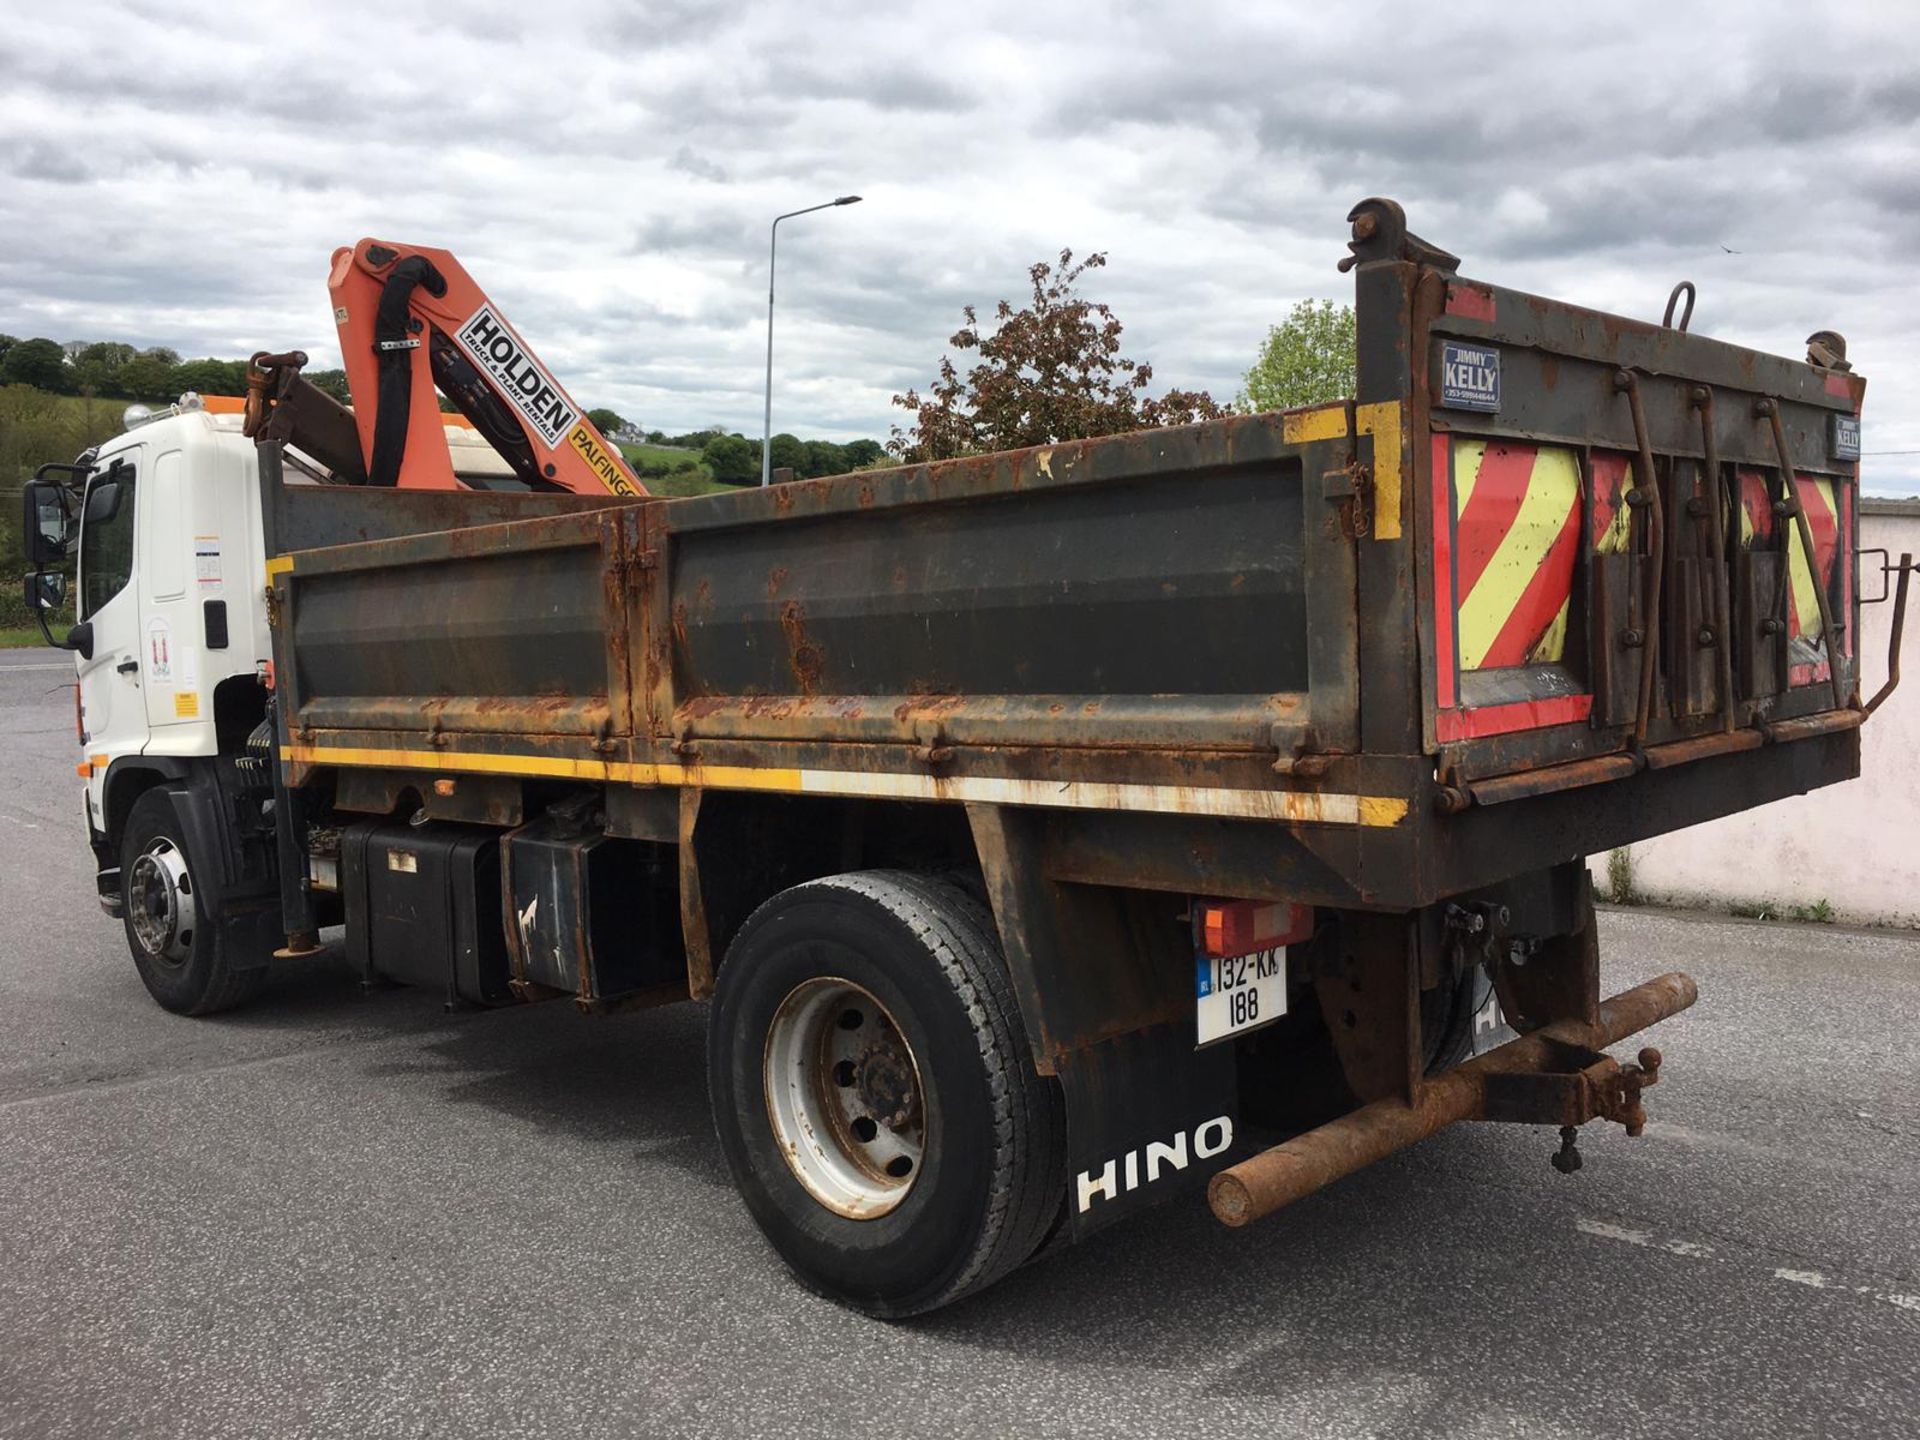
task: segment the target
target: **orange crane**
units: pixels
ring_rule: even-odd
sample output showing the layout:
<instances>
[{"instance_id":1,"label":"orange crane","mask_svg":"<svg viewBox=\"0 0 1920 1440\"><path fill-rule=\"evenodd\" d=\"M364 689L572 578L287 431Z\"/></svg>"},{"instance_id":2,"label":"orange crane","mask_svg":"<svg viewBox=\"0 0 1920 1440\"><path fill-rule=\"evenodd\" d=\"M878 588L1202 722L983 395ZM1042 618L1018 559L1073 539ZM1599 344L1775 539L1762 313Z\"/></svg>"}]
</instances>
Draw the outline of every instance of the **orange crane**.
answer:
<instances>
[{"instance_id":1,"label":"orange crane","mask_svg":"<svg viewBox=\"0 0 1920 1440\"><path fill-rule=\"evenodd\" d=\"M279 435L318 455L340 482L417 489L464 489L454 469L435 392L443 393L529 489L640 496L648 493L617 448L607 440L450 251L365 238L334 252L328 283L350 393L354 398L350 431L343 411L297 373L307 360L301 352L253 357L246 433L256 436L279 415Z\"/></svg>"}]
</instances>

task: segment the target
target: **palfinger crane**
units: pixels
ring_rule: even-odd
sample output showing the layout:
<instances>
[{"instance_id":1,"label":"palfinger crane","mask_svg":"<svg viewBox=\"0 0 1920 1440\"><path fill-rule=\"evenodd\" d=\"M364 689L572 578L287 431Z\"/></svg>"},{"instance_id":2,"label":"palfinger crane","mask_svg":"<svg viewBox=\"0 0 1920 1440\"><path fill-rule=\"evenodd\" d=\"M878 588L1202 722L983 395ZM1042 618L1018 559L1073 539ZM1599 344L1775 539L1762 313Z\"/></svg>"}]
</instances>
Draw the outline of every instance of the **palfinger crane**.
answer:
<instances>
[{"instance_id":1,"label":"palfinger crane","mask_svg":"<svg viewBox=\"0 0 1920 1440\"><path fill-rule=\"evenodd\" d=\"M255 355L250 380L247 433L257 436L278 418L277 438L286 438L328 464L338 481L388 487L458 490L464 483L455 472L434 392L443 393L530 489L595 494L644 495L647 491L626 463L450 251L365 238L334 253L328 283L353 408L350 429L340 408L298 374L304 354Z\"/></svg>"}]
</instances>

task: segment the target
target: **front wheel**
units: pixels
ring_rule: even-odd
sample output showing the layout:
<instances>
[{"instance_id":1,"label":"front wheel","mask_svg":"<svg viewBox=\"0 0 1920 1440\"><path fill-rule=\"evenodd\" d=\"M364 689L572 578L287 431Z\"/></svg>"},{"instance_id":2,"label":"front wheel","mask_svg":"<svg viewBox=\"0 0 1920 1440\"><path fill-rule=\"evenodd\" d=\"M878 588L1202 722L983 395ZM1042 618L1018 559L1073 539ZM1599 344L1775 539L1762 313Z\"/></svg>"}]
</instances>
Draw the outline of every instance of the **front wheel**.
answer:
<instances>
[{"instance_id":1,"label":"front wheel","mask_svg":"<svg viewBox=\"0 0 1920 1440\"><path fill-rule=\"evenodd\" d=\"M222 952L216 929L220 919L218 898L201 883L199 863L187 841L174 791L156 787L139 796L130 813L122 840L121 875L124 927L137 970L148 991L162 1007L180 1014L205 1015L241 1004L257 991L265 973L263 968L236 969Z\"/></svg>"},{"instance_id":2,"label":"front wheel","mask_svg":"<svg viewBox=\"0 0 1920 1440\"><path fill-rule=\"evenodd\" d=\"M859 872L798 885L762 905L733 941L718 977L709 1033L709 1077L718 1137L743 1200L775 1249L808 1287L871 1314L892 1319L932 1310L997 1280L1035 1252L1058 1216L1065 1187L1064 1121L1058 1085L1036 1073L990 915L978 901L946 882L899 872Z\"/></svg>"}]
</instances>

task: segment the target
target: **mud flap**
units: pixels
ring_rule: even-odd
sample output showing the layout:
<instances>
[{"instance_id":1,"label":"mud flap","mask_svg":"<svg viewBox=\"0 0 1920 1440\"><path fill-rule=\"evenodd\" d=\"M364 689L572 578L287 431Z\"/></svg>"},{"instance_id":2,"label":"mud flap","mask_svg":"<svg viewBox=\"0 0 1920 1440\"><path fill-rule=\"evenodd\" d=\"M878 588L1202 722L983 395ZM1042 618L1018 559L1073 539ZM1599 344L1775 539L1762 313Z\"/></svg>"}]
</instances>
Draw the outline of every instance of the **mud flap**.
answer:
<instances>
[{"instance_id":1,"label":"mud flap","mask_svg":"<svg viewBox=\"0 0 1920 1440\"><path fill-rule=\"evenodd\" d=\"M1212 1174L1239 1158L1235 1050L1226 1044L1195 1050L1192 1024L1163 1024L1109 1039L1062 1057L1057 1072L1065 1097L1069 1150L1067 1212L1070 1233L1076 1241L1142 1209L1204 1186Z\"/></svg>"}]
</instances>

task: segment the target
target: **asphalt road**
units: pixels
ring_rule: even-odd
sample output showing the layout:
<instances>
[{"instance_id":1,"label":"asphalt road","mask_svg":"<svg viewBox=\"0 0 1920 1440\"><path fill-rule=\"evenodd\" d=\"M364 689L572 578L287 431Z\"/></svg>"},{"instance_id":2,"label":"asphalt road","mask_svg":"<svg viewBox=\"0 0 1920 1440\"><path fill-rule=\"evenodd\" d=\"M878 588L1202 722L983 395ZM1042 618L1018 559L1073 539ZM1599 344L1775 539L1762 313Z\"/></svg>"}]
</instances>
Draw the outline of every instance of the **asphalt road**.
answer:
<instances>
[{"instance_id":1,"label":"asphalt road","mask_svg":"<svg viewBox=\"0 0 1920 1440\"><path fill-rule=\"evenodd\" d=\"M1162 1209L928 1320L890 1327L844 1312L789 1283L733 1197L705 1115L700 1007L591 1021L554 1006L453 1018L417 991L363 995L324 960L287 971L243 1014L193 1022L154 1008L91 891L62 658L43 651L0 654L0 1433L8 1436L981 1435L1888 1437L1920 1431L1920 941L1896 935L1616 913L1602 919L1611 988L1684 967L1700 980L1699 1007L1653 1032L1668 1058L1642 1141L1590 1127L1580 1176L1554 1173L1546 1130L1461 1126L1238 1235L1219 1228L1197 1200Z\"/></svg>"}]
</instances>

